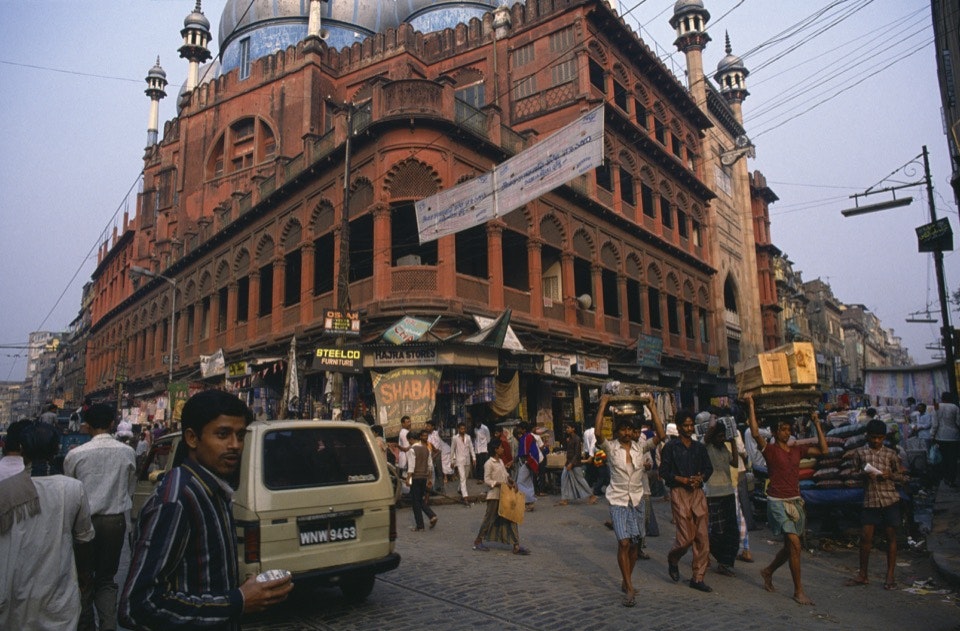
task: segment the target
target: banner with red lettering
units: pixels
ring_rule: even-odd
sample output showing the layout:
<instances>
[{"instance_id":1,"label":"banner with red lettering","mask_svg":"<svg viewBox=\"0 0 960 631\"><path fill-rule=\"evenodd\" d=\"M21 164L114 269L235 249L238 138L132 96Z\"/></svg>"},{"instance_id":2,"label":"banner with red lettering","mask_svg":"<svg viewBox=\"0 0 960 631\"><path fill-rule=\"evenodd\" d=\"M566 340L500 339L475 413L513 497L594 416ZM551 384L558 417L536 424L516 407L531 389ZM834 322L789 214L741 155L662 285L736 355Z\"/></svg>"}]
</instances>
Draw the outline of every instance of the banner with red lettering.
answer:
<instances>
[{"instance_id":1,"label":"banner with red lettering","mask_svg":"<svg viewBox=\"0 0 960 631\"><path fill-rule=\"evenodd\" d=\"M390 436L398 434L400 429L400 420L402 416L409 416L415 427L420 427L431 418L435 403L435 396L443 370L433 368L409 367L400 368L384 373L372 372L372 382L379 412L378 422L384 426L385 435Z\"/></svg>"}]
</instances>

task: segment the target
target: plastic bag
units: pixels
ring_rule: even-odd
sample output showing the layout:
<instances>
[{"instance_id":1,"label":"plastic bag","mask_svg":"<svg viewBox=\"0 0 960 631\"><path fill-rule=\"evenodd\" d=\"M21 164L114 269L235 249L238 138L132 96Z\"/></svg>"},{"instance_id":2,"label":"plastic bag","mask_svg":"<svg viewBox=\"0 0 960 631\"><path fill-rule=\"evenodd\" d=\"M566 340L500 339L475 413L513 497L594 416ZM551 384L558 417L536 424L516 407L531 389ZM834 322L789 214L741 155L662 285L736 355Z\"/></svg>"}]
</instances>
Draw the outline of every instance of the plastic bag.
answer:
<instances>
[{"instance_id":1,"label":"plastic bag","mask_svg":"<svg viewBox=\"0 0 960 631\"><path fill-rule=\"evenodd\" d=\"M929 448L927 456L928 464L933 465L939 465L942 461L942 456L939 445L934 442Z\"/></svg>"}]
</instances>

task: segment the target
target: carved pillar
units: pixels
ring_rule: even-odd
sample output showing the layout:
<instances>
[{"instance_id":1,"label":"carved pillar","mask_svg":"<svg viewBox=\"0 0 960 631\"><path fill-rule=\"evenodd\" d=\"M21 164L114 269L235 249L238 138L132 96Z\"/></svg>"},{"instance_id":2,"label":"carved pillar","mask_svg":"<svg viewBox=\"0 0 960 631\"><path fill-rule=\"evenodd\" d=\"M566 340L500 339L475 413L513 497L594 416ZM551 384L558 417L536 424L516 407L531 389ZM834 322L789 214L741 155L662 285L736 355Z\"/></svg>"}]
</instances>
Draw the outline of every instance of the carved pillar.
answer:
<instances>
[{"instance_id":1,"label":"carved pillar","mask_svg":"<svg viewBox=\"0 0 960 631\"><path fill-rule=\"evenodd\" d=\"M599 332L605 332L605 327L604 296L602 280L602 267L598 264L592 264L591 269L592 283L594 296L593 297L595 316L594 328Z\"/></svg>"},{"instance_id":2,"label":"carved pillar","mask_svg":"<svg viewBox=\"0 0 960 631\"><path fill-rule=\"evenodd\" d=\"M489 303L492 310L499 312L504 309L504 288L502 242L503 224L499 222L489 222L486 228L487 233L489 296Z\"/></svg>"},{"instance_id":3,"label":"carved pillar","mask_svg":"<svg viewBox=\"0 0 960 631\"><path fill-rule=\"evenodd\" d=\"M238 314L238 283L234 280L227 285L226 346L232 346L236 338L236 329Z\"/></svg>"},{"instance_id":4,"label":"carved pillar","mask_svg":"<svg viewBox=\"0 0 960 631\"><path fill-rule=\"evenodd\" d=\"M630 325L628 313L627 292L627 276L623 273L617 273L617 284L618 292L620 336L626 338L630 338Z\"/></svg>"},{"instance_id":5,"label":"carved pillar","mask_svg":"<svg viewBox=\"0 0 960 631\"><path fill-rule=\"evenodd\" d=\"M248 327L252 327L248 330L247 339L250 340L256 337L257 327L257 323L259 319L261 310L259 302L260 284L260 270L256 269L250 272L249 279L248 312Z\"/></svg>"},{"instance_id":6,"label":"carved pillar","mask_svg":"<svg viewBox=\"0 0 960 631\"><path fill-rule=\"evenodd\" d=\"M530 238L527 243L528 257L528 285L530 289L530 313L532 318L539 319L543 318L543 302L544 300L542 282L542 263L541 254L543 242L539 239Z\"/></svg>"},{"instance_id":7,"label":"carved pillar","mask_svg":"<svg viewBox=\"0 0 960 631\"><path fill-rule=\"evenodd\" d=\"M300 315L299 319L300 323L305 325L312 320L313 308L313 294L315 270L315 245L313 241L307 241L301 248L300 307Z\"/></svg>"},{"instance_id":8,"label":"carved pillar","mask_svg":"<svg viewBox=\"0 0 960 631\"><path fill-rule=\"evenodd\" d=\"M272 309L273 315L271 323L271 331L278 334L282 329L284 308L284 296L286 280L285 272L286 264L286 259L279 255L274 261L273 268L273 280Z\"/></svg>"},{"instance_id":9,"label":"carved pillar","mask_svg":"<svg viewBox=\"0 0 960 631\"><path fill-rule=\"evenodd\" d=\"M379 203L372 206L373 224L373 294L375 300L382 300L390 297L393 292L392 281L392 239L391 208L387 204Z\"/></svg>"},{"instance_id":10,"label":"carved pillar","mask_svg":"<svg viewBox=\"0 0 960 631\"><path fill-rule=\"evenodd\" d=\"M574 272L573 262L575 258L571 252L563 252L561 255L561 271L562 275L561 280L564 308L565 320L568 325L577 326L577 309L578 307L575 293Z\"/></svg>"}]
</instances>

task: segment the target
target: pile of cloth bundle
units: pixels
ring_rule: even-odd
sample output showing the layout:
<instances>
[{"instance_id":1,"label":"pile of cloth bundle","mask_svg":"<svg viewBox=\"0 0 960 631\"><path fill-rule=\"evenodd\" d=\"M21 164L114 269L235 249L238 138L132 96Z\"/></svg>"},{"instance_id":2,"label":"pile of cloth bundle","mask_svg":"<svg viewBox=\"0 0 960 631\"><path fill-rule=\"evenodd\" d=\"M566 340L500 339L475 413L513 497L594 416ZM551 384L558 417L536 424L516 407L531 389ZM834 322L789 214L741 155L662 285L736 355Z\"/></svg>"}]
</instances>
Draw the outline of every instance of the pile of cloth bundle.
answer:
<instances>
[{"instance_id":1,"label":"pile of cloth bundle","mask_svg":"<svg viewBox=\"0 0 960 631\"><path fill-rule=\"evenodd\" d=\"M826 437L829 453L813 458L805 458L800 461L800 490L831 490L857 488L863 488L862 472L857 469L851 459L844 459L844 454L866 444L866 424L857 422L857 416L831 415L827 422L835 426L828 430ZM816 437L798 440L798 444L808 444L814 447L818 442Z\"/></svg>"}]
</instances>

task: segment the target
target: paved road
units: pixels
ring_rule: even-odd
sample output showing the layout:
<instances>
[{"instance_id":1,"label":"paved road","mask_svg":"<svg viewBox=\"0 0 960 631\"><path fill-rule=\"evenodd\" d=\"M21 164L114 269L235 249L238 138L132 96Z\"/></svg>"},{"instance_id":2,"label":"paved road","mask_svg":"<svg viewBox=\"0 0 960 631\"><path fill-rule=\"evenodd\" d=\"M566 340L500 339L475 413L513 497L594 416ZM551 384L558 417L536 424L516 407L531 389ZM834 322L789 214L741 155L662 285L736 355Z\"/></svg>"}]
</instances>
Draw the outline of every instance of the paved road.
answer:
<instances>
[{"instance_id":1,"label":"paved road","mask_svg":"<svg viewBox=\"0 0 960 631\"><path fill-rule=\"evenodd\" d=\"M613 534L602 525L608 514L605 504L554 506L555 497L542 498L521 527L521 540L534 553L528 557L513 556L505 546L486 553L471 551L471 543L483 514L483 507L440 506L438 528L424 533L408 532L413 519L409 508L399 511L401 537L397 547L403 558L399 569L379 577L374 592L364 605L347 605L337 590L319 590L278 610L247 620L244 629L389 629L393 631L433 629L577 630L604 629L771 629L774 625L795 629L922 629L931 631L960 629L960 614L954 593L912 593L906 590L915 582L935 576L928 557L902 552L898 569L899 591L889 592L882 589L885 558L875 551L871 560L871 586L844 588L842 582L856 571L857 549L833 546L803 555L805 586L818 605L804 608L791 601L792 586L785 566L776 577L777 594L763 592L758 569L773 556L778 546L764 529L751 533L751 544L757 563L736 565L737 577L727 578L710 571L706 579L715 592L703 595L688 588L689 554L681 566L682 583L672 584L666 573L665 557L673 538L668 505L657 499L655 507L664 535L648 540L652 560L639 562L635 584L640 588L638 606L630 610L621 606Z\"/></svg>"},{"instance_id":2,"label":"paved road","mask_svg":"<svg viewBox=\"0 0 960 631\"><path fill-rule=\"evenodd\" d=\"M654 503L663 536L647 540L652 560L639 562L634 582L638 589L638 605L630 610L621 606L613 533L602 524L609 514L606 504L555 506L556 497L542 497L520 528L522 543L533 551L531 557L514 556L508 547L491 544L491 553L474 552L470 547L485 510L482 504L469 508L454 504L436 507L440 520L436 529L417 534L407 530L414 522L409 507L399 510L401 567L378 578L373 594L361 605L348 605L335 588L309 592L273 611L244 620L245 630L359 630L422 631L426 629L570 630L647 629L662 631L710 629L767 630L776 626L798 630L919 629L926 631L960 630L958 595L935 588L909 591L914 583L937 576L928 557L901 550L897 575L901 589L889 593L882 588L885 557L875 550L871 559L871 586L844 588L842 582L856 571L858 550L835 545L803 554L805 590L818 603L813 607L800 607L791 600L792 586L786 566L775 576L776 594L764 592L758 572L779 548L765 528L751 533L751 546L757 563L736 565L737 577L727 578L708 571L706 580L715 590L705 595L688 588L690 555L682 559L680 584L673 584L667 576L665 559L673 538L669 504L657 499ZM126 548L118 580L122 580L130 557Z\"/></svg>"}]
</instances>

